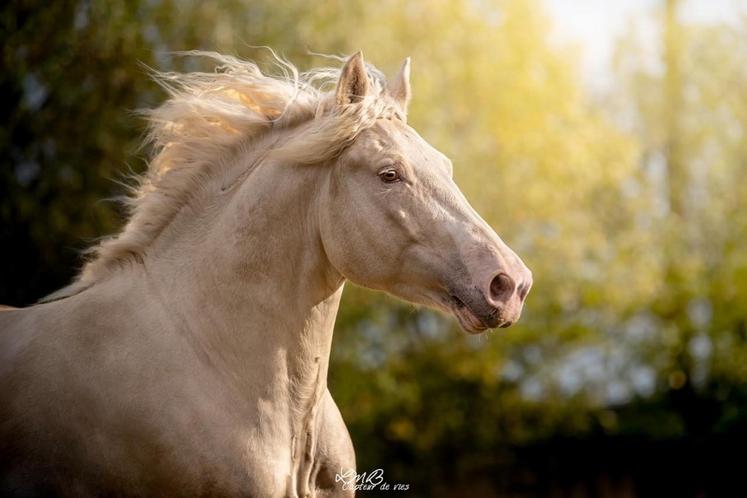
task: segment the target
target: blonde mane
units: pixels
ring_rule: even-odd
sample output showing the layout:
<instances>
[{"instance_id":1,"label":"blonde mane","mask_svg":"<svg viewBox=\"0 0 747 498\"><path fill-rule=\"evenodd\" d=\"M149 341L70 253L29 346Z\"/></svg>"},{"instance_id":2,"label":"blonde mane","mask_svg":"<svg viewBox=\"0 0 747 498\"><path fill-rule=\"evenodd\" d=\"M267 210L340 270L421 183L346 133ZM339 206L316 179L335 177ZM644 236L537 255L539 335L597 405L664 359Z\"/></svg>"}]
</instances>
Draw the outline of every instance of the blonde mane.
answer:
<instances>
[{"instance_id":1,"label":"blonde mane","mask_svg":"<svg viewBox=\"0 0 747 498\"><path fill-rule=\"evenodd\" d=\"M319 163L333 158L352 142L360 132L370 127L379 117L401 117L399 107L386 94L386 81L377 68L367 65L370 95L355 103L335 105L334 90L341 69L326 67L300 73L295 66L273 54L274 75L263 73L256 63L212 52L192 51L183 54L208 58L216 63L215 72L165 73L153 71L153 78L168 92L168 98L161 106L143 113L148 118L149 126L145 142L152 147L153 153L146 172L137 178L125 202L129 217L121 232L100 242L87 251L89 258L72 284L44 298L41 303L73 295L89 287L125 263L139 260L150 245L189 201L206 179L221 169L221 165L238 145L274 133L280 133L304 123L310 123L300 134L270 152L290 163Z\"/></svg>"}]
</instances>

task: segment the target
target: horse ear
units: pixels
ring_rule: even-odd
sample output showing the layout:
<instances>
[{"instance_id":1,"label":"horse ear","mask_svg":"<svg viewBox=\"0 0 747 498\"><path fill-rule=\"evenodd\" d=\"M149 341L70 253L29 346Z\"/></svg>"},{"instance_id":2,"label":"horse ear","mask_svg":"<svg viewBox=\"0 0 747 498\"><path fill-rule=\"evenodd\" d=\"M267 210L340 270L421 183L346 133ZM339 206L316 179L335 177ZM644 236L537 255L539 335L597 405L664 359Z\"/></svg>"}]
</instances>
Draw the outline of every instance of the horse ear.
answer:
<instances>
[{"instance_id":1,"label":"horse ear","mask_svg":"<svg viewBox=\"0 0 747 498\"><path fill-rule=\"evenodd\" d=\"M399 105L404 113L406 114L411 96L410 73L411 62L408 56L404 61L397 75L394 79L389 87L389 94Z\"/></svg>"},{"instance_id":2,"label":"horse ear","mask_svg":"<svg viewBox=\"0 0 747 498\"><path fill-rule=\"evenodd\" d=\"M362 53L362 51L358 51L357 53L350 57L341 70L340 78L337 85L336 96L336 101L338 105L342 105L359 102L365 98L369 89L368 77Z\"/></svg>"}]
</instances>

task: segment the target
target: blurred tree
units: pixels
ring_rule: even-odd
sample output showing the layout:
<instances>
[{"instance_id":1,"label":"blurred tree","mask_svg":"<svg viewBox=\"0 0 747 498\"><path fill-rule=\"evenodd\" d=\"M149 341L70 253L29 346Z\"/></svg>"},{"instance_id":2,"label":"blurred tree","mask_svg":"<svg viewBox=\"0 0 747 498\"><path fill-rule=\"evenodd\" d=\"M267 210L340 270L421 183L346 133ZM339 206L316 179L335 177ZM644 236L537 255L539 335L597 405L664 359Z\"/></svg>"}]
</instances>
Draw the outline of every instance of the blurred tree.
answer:
<instances>
[{"instance_id":1,"label":"blurred tree","mask_svg":"<svg viewBox=\"0 0 747 498\"><path fill-rule=\"evenodd\" d=\"M123 151L132 150L137 131L125 110L137 107L139 98L147 98L145 78L123 66L123 60L132 64L144 52L135 50L142 41L136 27L136 11L125 5L106 7L71 1L50 3L29 1L3 3L0 13L3 52L0 73L2 96L3 129L0 133L0 175L0 215L2 222L0 241L4 254L1 277L0 301L12 304L28 304L67 281L77 265L76 251L83 243L112 229L117 217L113 204L95 204L103 197L109 197L120 189L111 181L125 165Z\"/></svg>"},{"instance_id":2,"label":"blurred tree","mask_svg":"<svg viewBox=\"0 0 747 498\"><path fill-rule=\"evenodd\" d=\"M667 0L662 11L662 64L652 64L641 56L641 42L634 36L620 44L616 63L621 85L618 89L619 106L627 105L628 128L635 134L644 151L641 165L647 177L645 187L656 210L648 214L657 235L654 243L661 253L666 273L657 296L649 305L658 327L649 344L664 385L668 388L667 401L683 421L683 430L696 434L708 433L734 422L731 413L744 410L743 395L734 388L744 382L745 348L745 249L744 212L747 200L735 186L745 182L744 130L746 124L743 86L747 78L744 68L747 52L741 40L745 31L745 22L716 26L686 25L677 18L678 1Z\"/></svg>"}]
</instances>

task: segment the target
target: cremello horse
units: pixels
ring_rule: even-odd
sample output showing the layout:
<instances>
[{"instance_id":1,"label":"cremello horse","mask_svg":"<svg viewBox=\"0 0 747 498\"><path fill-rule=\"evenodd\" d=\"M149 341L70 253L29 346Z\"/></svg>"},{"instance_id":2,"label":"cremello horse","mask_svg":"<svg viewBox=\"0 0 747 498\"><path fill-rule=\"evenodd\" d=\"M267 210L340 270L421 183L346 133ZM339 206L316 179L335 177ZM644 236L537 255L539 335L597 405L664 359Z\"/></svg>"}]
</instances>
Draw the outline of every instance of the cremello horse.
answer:
<instances>
[{"instance_id":1,"label":"cremello horse","mask_svg":"<svg viewBox=\"0 0 747 498\"><path fill-rule=\"evenodd\" d=\"M34 307L0 312L0 425L3 495L196 495L274 497L347 496L334 474L356 466L349 434L326 386L333 327L345 280L454 314L464 329L474 333L516 322L532 282L529 270L470 206L452 181L452 164L405 123L410 94L409 59L390 85L358 53L348 59L341 70L323 69L299 75L290 64L282 62L283 76L266 76L252 63L207 53L221 64L216 73L164 74L157 76L171 97L150 115L154 157L130 200L131 218L120 234L99 244L76 281Z\"/></svg>"}]
</instances>

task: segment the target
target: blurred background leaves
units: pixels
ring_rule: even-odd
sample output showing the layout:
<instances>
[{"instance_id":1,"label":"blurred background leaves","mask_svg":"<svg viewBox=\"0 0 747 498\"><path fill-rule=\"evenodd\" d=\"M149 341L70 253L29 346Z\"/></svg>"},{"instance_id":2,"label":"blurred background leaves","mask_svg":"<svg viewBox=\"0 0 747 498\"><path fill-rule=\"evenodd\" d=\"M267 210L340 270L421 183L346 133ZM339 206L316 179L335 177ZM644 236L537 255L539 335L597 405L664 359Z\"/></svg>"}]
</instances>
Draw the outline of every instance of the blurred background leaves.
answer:
<instances>
[{"instance_id":1,"label":"blurred background leaves","mask_svg":"<svg viewBox=\"0 0 747 498\"><path fill-rule=\"evenodd\" d=\"M199 48L267 61L259 45L268 45L303 68L326 63L309 51L343 54L362 48L368 60L392 74L405 56L412 55L414 96L409 121L424 137L454 160L456 179L474 206L535 272L535 285L520 325L476 338L461 333L453 320L352 286L346 290L337 325L329 384L354 438L360 471L384 468L387 481L411 483L409 496L739 496L739 459L729 456L747 443L747 177L747 17L724 23L683 21L678 0L653 1L644 18L633 18L615 45L607 86L590 90L580 70L580 45L553 37L554 19L540 0L325 1L59 0L47 2L17 0L0 6L1 61L0 196L0 302L25 306L68 282L80 263L79 252L96 238L117 230L124 220L115 203L101 200L124 194L121 180L144 169L146 152L137 149L144 125L131 111L158 104L164 97L139 63L163 70L203 69L202 62L172 56L171 51Z\"/></svg>"}]
</instances>

